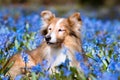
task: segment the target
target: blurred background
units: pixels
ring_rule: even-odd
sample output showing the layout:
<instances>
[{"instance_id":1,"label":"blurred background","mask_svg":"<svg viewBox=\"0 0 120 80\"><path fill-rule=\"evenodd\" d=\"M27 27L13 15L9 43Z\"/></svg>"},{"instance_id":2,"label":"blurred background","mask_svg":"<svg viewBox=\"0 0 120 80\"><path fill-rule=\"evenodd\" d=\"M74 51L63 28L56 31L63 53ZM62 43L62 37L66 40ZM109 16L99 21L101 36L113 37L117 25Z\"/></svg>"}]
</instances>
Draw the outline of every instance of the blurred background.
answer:
<instances>
[{"instance_id":1,"label":"blurred background","mask_svg":"<svg viewBox=\"0 0 120 80\"><path fill-rule=\"evenodd\" d=\"M4 6L4 8L12 9L17 8L21 8L26 11L28 12L39 11L46 9L52 10L54 13L55 11L58 16L63 16L63 15L65 16L70 14L76 11L80 11L80 12L83 16L94 17L104 19L120 19L120 0L0 0L0 7L2 10Z\"/></svg>"}]
</instances>

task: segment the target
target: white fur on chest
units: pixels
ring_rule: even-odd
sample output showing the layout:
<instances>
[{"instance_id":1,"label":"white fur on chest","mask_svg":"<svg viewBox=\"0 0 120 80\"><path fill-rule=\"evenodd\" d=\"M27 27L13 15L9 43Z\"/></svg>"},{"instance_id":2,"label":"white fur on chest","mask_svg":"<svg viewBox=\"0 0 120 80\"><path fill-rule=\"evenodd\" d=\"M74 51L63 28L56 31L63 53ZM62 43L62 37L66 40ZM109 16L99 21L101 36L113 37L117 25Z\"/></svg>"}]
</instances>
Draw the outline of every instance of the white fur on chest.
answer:
<instances>
[{"instance_id":1,"label":"white fur on chest","mask_svg":"<svg viewBox=\"0 0 120 80\"><path fill-rule=\"evenodd\" d=\"M57 55L55 60L54 61L52 65L55 66L57 66L64 62L65 62L66 58L66 54L65 54L61 52L62 53L60 53Z\"/></svg>"},{"instance_id":2,"label":"white fur on chest","mask_svg":"<svg viewBox=\"0 0 120 80\"><path fill-rule=\"evenodd\" d=\"M48 56L48 60L50 67L53 67L58 66L62 63L65 62L66 58L66 54L64 53L63 52L64 49L52 49L50 48L49 50L50 52Z\"/></svg>"}]
</instances>

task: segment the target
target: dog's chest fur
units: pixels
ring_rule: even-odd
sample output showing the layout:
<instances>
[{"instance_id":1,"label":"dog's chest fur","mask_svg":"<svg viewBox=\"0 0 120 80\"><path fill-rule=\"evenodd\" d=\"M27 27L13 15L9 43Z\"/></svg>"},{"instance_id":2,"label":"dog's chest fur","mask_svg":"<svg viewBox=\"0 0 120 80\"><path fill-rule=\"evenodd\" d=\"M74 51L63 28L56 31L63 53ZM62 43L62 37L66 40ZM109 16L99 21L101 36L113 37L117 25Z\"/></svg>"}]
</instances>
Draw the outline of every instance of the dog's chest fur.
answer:
<instances>
[{"instance_id":1,"label":"dog's chest fur","mask_svg":"<svg viewBox=\"0 0 120 80\"><path fill-rule=\"evenodd\" d=\"M64 50L66 49L62 48L57 48L59 49L55 48L48 47L47 50L46 57L47 55L46 60L48 60L49 64L48 62L48 66L54 68L52 67L58 66L62 63L65 62L67 55L68 54L64 53Z\"/></svg>"}]
</instances>

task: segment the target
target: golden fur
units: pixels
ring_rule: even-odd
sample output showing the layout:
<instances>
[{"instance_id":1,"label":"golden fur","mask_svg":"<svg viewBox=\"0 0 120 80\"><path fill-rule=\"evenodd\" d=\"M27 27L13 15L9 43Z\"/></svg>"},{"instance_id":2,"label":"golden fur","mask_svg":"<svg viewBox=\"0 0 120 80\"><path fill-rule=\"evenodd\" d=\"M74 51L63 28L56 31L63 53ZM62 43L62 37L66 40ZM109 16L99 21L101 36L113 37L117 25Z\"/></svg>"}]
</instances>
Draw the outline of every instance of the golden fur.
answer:
<instances>
[{"instance_id":1,"label":"golden fur","mask_svg":"<svg viewBox=\"0 0 120 80\"><path fill-rule=\"evenodd\" d=\"M29 62L27 64L28 67L31 67L37 64L42 62L44 59L51 60L52 55L53 56L52 52L56 52L56 54L54 55L61 57L59 58L64 58L58 55L61 53L61 49L63 49L63 46L67 48L68 49L67 54L69 59L70 58L71 60L70 65L72 66L79 67L79 63L77 61L74 56L75 54L73 53L78 52L82 52L81 43L81 38L80 40L81 36L80 33L82 22L80 16L81 15L77 12L70 16L71 17L65 18L59 18L55 17L55 16L52 12L48 11L42 11L41 14L41 16L43 20L43 26L41 30L41 34L45 37L53 32L55 33L57 41L56 42L51 44L50 43L48 44L44 39L41 45L37 48L36 49L31 51L27 51L27 53L29 56ZM20 54L19 52L18 54L16 54L10 59L8 64L13 61L15 62L13 66L11 68L7 74L9 74L13 77L14 77L19 74L23 73L21 69L25 67L25 63L24 63ZM54 68L56 65L57 67L56 62L59 62L59 60L57 61L53 64L51 66L51 70L52 68L54 72ZM62 19L61 21L59 20ZM56 26L57 24L57 28ZM52 27L52 31L51 29ZM61 29L58 29L59 28ZM62 29L64 30L61 30Z\"/></svg>"}]
</instances>

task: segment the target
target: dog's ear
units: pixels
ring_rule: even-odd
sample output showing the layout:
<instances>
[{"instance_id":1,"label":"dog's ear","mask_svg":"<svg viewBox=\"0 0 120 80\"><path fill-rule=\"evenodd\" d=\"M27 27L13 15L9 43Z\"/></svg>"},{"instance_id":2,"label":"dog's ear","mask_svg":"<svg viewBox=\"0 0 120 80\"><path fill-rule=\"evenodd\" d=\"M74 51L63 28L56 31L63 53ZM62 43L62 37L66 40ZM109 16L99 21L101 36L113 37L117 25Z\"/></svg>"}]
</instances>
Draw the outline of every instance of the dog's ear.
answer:
<instances>
[{"instance_id":1,"label":"dog's ear","mask_svg":"<svg viewBox=\"0 0 120 80\"><path fill-rule=\"evenodd\" d=\"M40 31L42 35L46 35L47 34L47 30L48 26L50 23L55 17L55 16L51 11L45 10L46 11L42 11L40 15L41 15L42 19L43 27L42 25L41 31Z\"/></svg>"},{"instance_id":2,"label":"dog's ear","mask_svg":"<svg viewBox=\"0 0 120 80\"><path fill-rule=\"evenodd\" d=\"M55 15L50 11L46 10L41 12L41 16L44 22L45 21L47 23L49 23L54 17L55 19Z\"/></svg>"},{"instance_id":3,"label":"dog's ear","mask_svg":"<svg viewBox=\"0 0 120 80\"><path fill-rule=\"evenodd\" d=\"M80 33L82 24L82 20L81 19L80 14L81 13L77 12L73 14L69 17L68 16L68 21L70 25L72 33L71 34L75 36L80 37Z\"/></svg>"},{"instance_id":4,"label":"dog's ear","mask_svg":"<svg viewBox=\"0 0 120 80\"><path fill-rule=\"evenodd\" d=\"M71 15L68 19L70 23L72 26L76 26L77 27L77 26L81 26L82 25L82 20L81 20L80 13L79 12L77 12ZM78 25L78 24L80 24ZM76 26L77 25L77 26Z\"/></svg>"}]
</instances>

